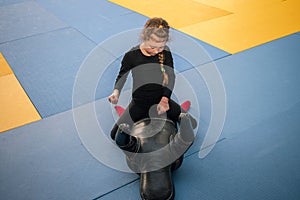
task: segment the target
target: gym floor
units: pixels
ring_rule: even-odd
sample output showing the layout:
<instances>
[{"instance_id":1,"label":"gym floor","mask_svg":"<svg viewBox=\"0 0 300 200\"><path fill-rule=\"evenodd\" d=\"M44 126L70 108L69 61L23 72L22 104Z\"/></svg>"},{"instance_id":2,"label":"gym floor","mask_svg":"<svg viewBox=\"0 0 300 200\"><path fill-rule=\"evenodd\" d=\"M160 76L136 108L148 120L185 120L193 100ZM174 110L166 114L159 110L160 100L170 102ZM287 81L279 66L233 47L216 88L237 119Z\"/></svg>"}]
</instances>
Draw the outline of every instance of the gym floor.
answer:
<instances>
[{"instance_id":1,"label":"gym floor","mask_svg":"<svg viewBox=\"0 0 300 200\"><path fill-rule=\"evenodd\" d=\"M108 136L111 128L118 116L115 109L106 99L112 91L123 53L139 42L140 31L147 19L156 16L165 18L172 27L169 45L173 53L177 79L173 96L179 104L189 99L192 103L189 112L198 119L199 125L195 131L196 140L186 154L182 166L173 174L177 199L213 200L254 199L268 200L283 199L300 200L300 158L299 154L300 128L300 55L300 2L296 0L237 1L181 0L162 1L104 0L0 0L0 195L1 199L39 199L80 200L139 199L139 177L124 167L123 155L117 150ZM130 78L121 96L120 105L125 107L130 99Z\"/></svg>"}]
</instances>

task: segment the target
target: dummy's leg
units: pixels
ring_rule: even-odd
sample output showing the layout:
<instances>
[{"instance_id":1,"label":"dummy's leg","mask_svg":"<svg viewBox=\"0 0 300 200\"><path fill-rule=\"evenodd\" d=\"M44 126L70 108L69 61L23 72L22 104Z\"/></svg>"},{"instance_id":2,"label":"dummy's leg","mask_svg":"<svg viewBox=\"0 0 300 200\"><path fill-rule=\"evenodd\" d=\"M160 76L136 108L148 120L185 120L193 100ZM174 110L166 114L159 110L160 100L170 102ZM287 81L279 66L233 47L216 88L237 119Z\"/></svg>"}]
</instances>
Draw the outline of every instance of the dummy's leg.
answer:
<instances>
[{"instance_id":1,"label":"dummy's leg","mask_svg":"<svg viewBox=\"0 0 300 200\"><path fill-rule=\"evenodd\" d=\"M175 122L175 123L179 122L180 124L180 114L183 113L187 113L187 111L174 101L171 98L169 101L170 110L167 113L168 118ZM192 127L194 130L197 126L197 120L189 114L189 115L191 122Z\"/></svg>"},{"instance_id":2,"label":"dummy's leg","mask_svg":"<svg viewBox=\"0 0 300 200\"><path fill-rule=\"evenodd\" d=\"M136 135L137 134L139 135L138 139L140 143L139 155L133 157L130 164L134 164L140 173L140 193L142 200L149 200L160 199L165 200L169 199L170 200L174 198L174 186L172 178L172 172L171 167L172 158L170 158L170 150L167 146L169 143L171 138L175 135L177 130L174 123L169 120L165 121L164 119L152 118L153 119L148 119L136 124L132 130L132 134ZM161 127L158 130L157 127Z\"/></svg>"},{"instance_id":3,"label":"dummy's leg","mask_svg":"<svg viewBox=\"0 0 300 200\"><path fill-rule=\"evenodd\" d=\"M189 143L194 141L193 122L191 115L190 115L187 113L182 113L179 115L180 131L179 130L181 138L185 141L183 142L185 142Z\"/></svg>"},{"instance_id":4,"label":"dummy's leg","mask_svg":"<svg viewBox=\"0 0 300 200\"><path fill-rule=\"evenodd\" d=\"M188 141L186 142L190 142L191 138L193 140L194 135L193 134L193 128L194 130L197 126L197 121L189 114L187 112L188 109L186 108L181 107L181 106L171 99L170 99L169 103L170 109L167 113L168 118L172 120L175 124L178 122L180 127L179 126L180 130L179 132L181 132L185 135L183 137ZM182 164L184 156L183 155L176 160L174 162L172 165L172 171L173 171L179 168Z\"/></svg>"},{"instance_id":5,"label":"dummy's leg","mask_svg":"<svg viewBox=\"0 0 300 200\"><path fill-rule=\"evenodd\" d=\"M114 140L116 139L116 135L118 131L120 123L121 124L126 124L129 128L133 123L130 117L129 111L130 107L128 106L124 112L120 117L116 123L114 125L112 129L110 134L112 139ZM123 135L125 141L125 137L127 137L127 133L126 135Z\"/></svg>"},{"instance_id":6,"label":"dummy's leg","mask_svg":"<svg viewBox=\"0 0 300 200\"><path fill-rule=\"evenodd\" d=\"M114 125L112 129L110 134L112 139L115 140L116 134L119 128L119 125L124 123L130 126L128 127L131 127L135 121L136 122L140 120L140 119L147 118L148 116L148 110L140 107L141 106L136 105L132 100L125 110L122 114L118 120Z\"/></svg>"},{"instance_id":7,"label":"dummy's leg","mask_svg":"<svg viewBox=\"0 0 300 200\"><path fill-rule=\"evenodd\" d=\"M116 143L122 150L131 152L135 152L137 148L137 139L134 137L129 135L130 133L130 127L128 124L122 123L124 124L120 124L117 132L115 138Z\"/></svg>"},{"instance_id":8,"label":"dummy's leg","mask_svg":"<svg viewBox=\"0 0 300 200\"><path fill-rule=\"evenodd\" d=\"M142 173L140 177L140 193L142 200L173 200L175 195L175 190L172 178L172 175L170 167L166 167L159 170L154 171L150 172Z\"/></svg>"},{"instance_id":9,"label":"dummy's leg","mask_svg":"<svg viewBox=\"0 0 300 200\"><path fill-rule=\"evenodd\" d=\"M191 116L187 113L181 113L179 116L179 120L180 124L179 131L180 137L179 135L175 136L178 138L179 137L181 138L176 140L178 142L177 145L171 145L174 149L175 153L177 151L181 152L178 154L183 154L179 158L172 163L172 171L174 171L179 168L182 164L184 156L183 153L184 153L189 149L192 144L194 140L194 134L191 120ZM180 147L182 147L186 146L185 144L189 144L186 149L184 148L183 148L185 152L182 151ZM184 145L183 145L179 143L183 143Z\"/></svg>"},{"instance_id":10,"label":"dummy's leg","mask_svg":"<svg viewBox=\"0 0 300 200\"><path fill-rule=\"evenodd\" d=\"M127 155L127 160L130 168L135 172L140 174L140 194L143 200L156 199L173 199L175 192L172 177L172 171L178 168L181 164L183 157L183 155L193 142L193 131L188 114L182 113L180 116L181 124L180 129L180 133L178 133L174 123L169 120L160 119L158 118L146 119L134 125L131 132L132 135L137 135L137 142L132 149L133 141L122 138L122 133L126 132L126 125L120 125L120 131L117 132L116 137L116 143L123 149L135 153ZM158 127L162 127L158 133L156 133ZM130 158L128 157L134 155Z\"/></svg>"}]
</instances>

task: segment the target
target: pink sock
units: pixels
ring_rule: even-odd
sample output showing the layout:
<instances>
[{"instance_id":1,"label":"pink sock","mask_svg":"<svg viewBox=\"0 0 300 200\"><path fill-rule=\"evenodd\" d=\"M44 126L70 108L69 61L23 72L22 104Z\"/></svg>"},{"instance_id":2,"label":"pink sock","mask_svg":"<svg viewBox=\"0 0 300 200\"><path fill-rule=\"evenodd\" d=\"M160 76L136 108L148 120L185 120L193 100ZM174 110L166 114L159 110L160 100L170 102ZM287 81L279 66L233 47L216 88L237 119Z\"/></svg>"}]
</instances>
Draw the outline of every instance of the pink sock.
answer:
<instances>
[{"instance_id":1,"label":"pink sock","mask_svg":"<svg viewBox=\"0 0 300 200\"><path fill-rule=\"evenodd\" d=\"M186 102L185 100L185 102L181 104L181 108L186 112L189 110L191 103L191 102L187 100Z\"/></svg>"},{"instance_id":2,"label":"pink sock","mask_svg":"<svg viewBox=\"0 0 300 200\"><path fill-rule=\"evenodd\" d=\"M115 109L117 112L119 116L120 117L123 113L125 109L122 107L117 105L116 104Z\"/></svg>"}]
</instances>

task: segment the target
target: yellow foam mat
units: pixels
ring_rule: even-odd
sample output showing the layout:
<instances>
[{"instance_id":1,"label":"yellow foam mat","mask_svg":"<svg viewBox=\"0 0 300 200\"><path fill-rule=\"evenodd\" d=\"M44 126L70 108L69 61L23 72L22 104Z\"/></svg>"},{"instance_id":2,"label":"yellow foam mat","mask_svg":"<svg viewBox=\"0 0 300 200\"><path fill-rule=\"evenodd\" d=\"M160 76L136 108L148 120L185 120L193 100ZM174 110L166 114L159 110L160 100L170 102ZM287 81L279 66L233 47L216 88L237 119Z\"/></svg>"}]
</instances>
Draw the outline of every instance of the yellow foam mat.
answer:
<instances>
[{"instance_id":1,"label":"yellow foam mat","mask_svg":"<svg viewBox=\"0 0 300 200\"><path fill-rule=\"evenodd\" d=\"M192 0L173 0L169 1L161 0L138 0L140 1L132 0L111 0L113 2L136 11L140 13L149 17L162 17L166 19L172 26L176 26L176 28L180 28L194 24L202 21L206 21L214 18L226 15L231 14L231 13L224 10L209 6L203 4Z\"/></svg>"},{"instance_id":2,"label":"yellow foam mat","mask_svg":"<svg viewBox=\"0 0 300 200\"><path fill-rule=\"evenodd\" d=\"M8 73L10 74L0 76L0 132L1 132L35 121L42 119L33 105L23 89L19 83L19 82L13 73ZM2 69L4 69L3 64L8 66L10 68L3 57L0 64L1 74L3 73ZM11 71L6 68L6 72Z\"/></svg>"},{"instance_id":3,"label":"yellow foam mat","mask_svg":"<svg viewBox=\"0 0 300 200\"><path fill-rule=\"evenodd\" d=\"M169 0L171 1L157 0L150 1L146 0L111 0L111 1L149 17L158 16L164 17L174 28L208 43L232 54L245 50L287 35L300 31L300 0L266 0L262 1L244 0L239 1L233 0L180 0Z\"/></svg>"},{"instance_id":4,"label":"yellow foam mat","mask_svg":"<svg viewBox=\"0 0 300 200\"><path fill-rule=\"evenodd\" d=\"M1 52L0 53L0 77L3 76L10 74L13 74L13 72L3 56Z\"/></svg>"}]
</instances>

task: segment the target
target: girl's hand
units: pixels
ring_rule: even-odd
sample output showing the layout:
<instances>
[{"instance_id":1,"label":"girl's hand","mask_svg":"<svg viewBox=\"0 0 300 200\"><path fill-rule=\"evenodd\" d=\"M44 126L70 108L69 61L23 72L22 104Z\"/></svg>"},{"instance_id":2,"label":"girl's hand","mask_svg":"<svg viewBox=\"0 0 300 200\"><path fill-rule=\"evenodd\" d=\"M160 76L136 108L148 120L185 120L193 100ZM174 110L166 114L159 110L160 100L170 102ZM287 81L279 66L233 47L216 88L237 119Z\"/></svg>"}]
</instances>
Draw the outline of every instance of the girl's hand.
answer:
<instances>
[{"instance_id":1,"label":"girl's hand","mask_svg":"<svg viewBox=\"0 0 300 200\"><path fill-rule=\"evenodd\" d=\"M117 104L118 103L119 95L119 90L115 89L114 89L113 93L108 97L109 102L111 102L113 104Z\"/></svg>"},{"instance_id":2,"label":"girl's hand","mask_svg":"<svg viewBox=\"0 0 300 200\"><path fill-rule=\"evenodd\" d=\"M170 109L169 106L169 102L168 104L169 99L166 97L162 97L162 98L157 107L158 116L159 115L160 115L166 112Z\"/></svg>"}]
</instances>

